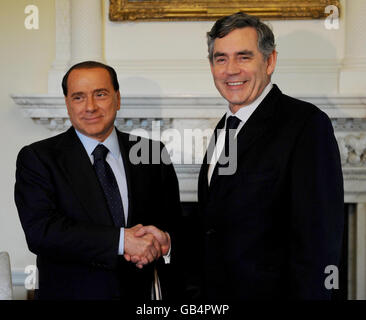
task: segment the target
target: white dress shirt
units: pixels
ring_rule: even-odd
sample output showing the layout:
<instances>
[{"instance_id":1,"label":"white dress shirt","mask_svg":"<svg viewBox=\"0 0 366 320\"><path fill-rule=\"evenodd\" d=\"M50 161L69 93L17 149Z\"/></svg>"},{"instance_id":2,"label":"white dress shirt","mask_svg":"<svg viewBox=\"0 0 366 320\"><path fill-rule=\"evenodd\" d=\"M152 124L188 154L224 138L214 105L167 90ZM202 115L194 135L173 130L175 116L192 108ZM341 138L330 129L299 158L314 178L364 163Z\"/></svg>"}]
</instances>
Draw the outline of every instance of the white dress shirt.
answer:
<instances>
[{"instance_id":1,"label":"white dress shirt","mask_svg":"<svg viewBox=\"0 0 366 320\"><path fill-rule=\"evenodd\" d=\"M99 141L84 135L75 129L75 130L87 153L89 157L92 164L94 163L94 157L92 153L98 144L102 144L107 147L109 151L106 157L106 161L110 166L116 179L121 197L123 206L125 222L127 223L128 215L128 191L125 171L119 145L117 134L115 128L105 141L99 143ZM118 254L123 256L124 252L124 228L121 228L120 234Z\"/></svg>"},{"instance_id":2,"label":"white dress shirt","mask_svg":"<svg viewBox=\"0 0 366 320\"><path fill-rule=\"evenodd\" d=\"M225 144L225 137L226 119L230 116L235 116L241 120L241 121L236 131L235 136L236 137L246 122L258 106L268 94L274 85L270 82L265 88L257 99L247 106L240 108L234 115L231 111L229 107L226 113L225 123L224 127L221 131L217 139L216 145L211 159L208 163L209 163L208 174L208 186L210 183L214 169L219 158L221 154Z\"/></svg>"},{"instance_id":3,"label":"white dress shirt","mask_svg":"<svg viewBox=\"0 0 366 320\"><path fill-rule=\"evenodd\" d=\"M104 142L100 143L99 141L84 135L75 129L75 130L87 153L89 157L92 164L94 163L94 157L92 153L98 144L102 144L107 147L109 151L106 157L106 160L110 166L117 181L117 182L121 197L124 211L124 217L127 224L128 218L128 209L129 205L128 200L128 192L126 176L122 156L120 150L116 129L114 128L112 132ZM118 252L119 256L124 254L124 228L121 228L120 235ZM171 246L167 254L168 255L163 256L165 263L168 264L170 263L171 251Z\"/></svg>"}]
</instances>

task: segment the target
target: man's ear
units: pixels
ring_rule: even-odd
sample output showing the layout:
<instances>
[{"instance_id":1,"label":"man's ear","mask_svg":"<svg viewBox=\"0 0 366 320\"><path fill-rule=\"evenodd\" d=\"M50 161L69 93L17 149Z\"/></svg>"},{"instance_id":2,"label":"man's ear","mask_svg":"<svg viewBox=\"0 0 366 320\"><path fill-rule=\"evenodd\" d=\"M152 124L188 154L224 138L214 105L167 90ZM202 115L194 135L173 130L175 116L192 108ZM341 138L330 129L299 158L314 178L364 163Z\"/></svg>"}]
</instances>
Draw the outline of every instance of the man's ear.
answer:
<instances>
[{"instance_id":1,"label":"man's ear","mask_svg":"<svg viewBox=\"0 0 366 320\"><path fill-rule=\"evenodd\" d=\"M70 116L69 110L69 106L67 98L67 96L64 96L64 99L67 110L67 112Z\"/></svg>"},{"instance_id":2,"label":"man's ear","mask_svg":"<svg viewBox=\"0 0 366 320\"><path fill-rule=\"evenodd\" d=\"M210 70L211 68L211 73L213 73L213 63L209 58Z\"/></svg>"},{"instance_id":3,"label":"man's ear","mask_svg":"<svg viewBox=\"0 0 366 320\"><path fill-rule=\"evenodd\" d=\"M120 110L120 106L121 102L120 104L121 99L120 92L118 89L117 94L117 110Z\"/></svg>"},{"instance_id":4,"label":"man's ear","mask_svg":"<svg viewBox=\"0 0 366 320\"><path fill-rule=\"evenodd\" d=\"M277 52L278 51L274 50L273 51L270 55L267 60L267 75L270 76L272 75L275 69L277 60Z\"/></svg>"}]
</instances>

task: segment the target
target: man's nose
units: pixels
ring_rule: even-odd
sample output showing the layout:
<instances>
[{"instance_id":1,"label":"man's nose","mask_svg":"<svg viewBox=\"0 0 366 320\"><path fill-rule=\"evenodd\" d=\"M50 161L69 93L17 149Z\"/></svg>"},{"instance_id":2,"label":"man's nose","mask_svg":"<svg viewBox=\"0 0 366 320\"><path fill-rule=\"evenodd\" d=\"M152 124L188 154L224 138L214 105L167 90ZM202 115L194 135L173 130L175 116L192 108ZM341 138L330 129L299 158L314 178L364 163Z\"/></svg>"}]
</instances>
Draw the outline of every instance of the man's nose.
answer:
<instances>
[{"instance_id":1,"label":"man's nose","mask_svg":"<svg viewBox=\"0 0 366 320\"><path fill-rule=\"evenodd\" d=\"M228 61L226 72L230 75L236 74L240 73L240 69L238 64L236 60L234 58L233 60L229 60L229 63Z\"/></svg>"},{"instance_id":2,"label":"man's nose","mask_svg":"<svg viewBox=\"0 0 366 320\"><path fill-rule=\"evenodd\" d=\"M88 97L86 104L86 110L90 112L92 112L96 110L97 108L97 106L93 97Z\"/></svg>"}]
</instances>

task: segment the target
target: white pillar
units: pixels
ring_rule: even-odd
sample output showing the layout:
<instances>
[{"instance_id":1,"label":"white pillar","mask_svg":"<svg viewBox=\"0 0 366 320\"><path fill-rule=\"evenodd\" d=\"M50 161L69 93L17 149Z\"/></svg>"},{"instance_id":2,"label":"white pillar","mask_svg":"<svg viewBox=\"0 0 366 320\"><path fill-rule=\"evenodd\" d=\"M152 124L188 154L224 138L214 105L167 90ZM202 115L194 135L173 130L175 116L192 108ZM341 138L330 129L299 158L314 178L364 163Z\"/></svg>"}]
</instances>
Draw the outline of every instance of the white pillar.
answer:
<instances>
[{"instance_id":1,"label":"white pillar","mask_svg":"<svg viewBox=\"0 0 366 320\"><path fill-rule=\"evenodd\" d=\"M55 36L55 60L53 63L48 75L48 92L54 94L61 94L61 83L63 76L69 67L76 63L87 60L94 60L103 62L103 43L102 8L102 0L55 0L56 27Z\"/></svg>"},{"instance_id":2,"label":"white pillar","mask_svg":"<svg viewBox=\"0 0 366 320\"><path fill-rule=\"evenodd\" d=\"M356 235L356 300L366 300L366 203L358 203L357 205L356 220L357 224Z\"/></svg>"},{"instance_id":3,"label":"white pillar","mask_svg":"<svg viewBox=\"0 0 366 320\"><path fill-rule=\"evenodd\" d=\"M69 64L70 59L71 55L71 7L70 0L55 0L55 59L50 70L48 74L48 93L61 93L61 81L64 74Z\"/></svg>"},{"instance_id":4,"label":"white pillar","mask_svg":"<svg viewBox=\"0 0 366 320\"><path fill-rule=\"evenodd\" d=\"M343 61L343 66L340 75L340 84L339 88L341 93L366 93L366 37L365 28L366 6L366 0L353 0L346 2L346 17L345 21L346 25L345 59Z\"/></svg>"},{"instance_id":5,"label":"white pillar","mask_svg":"<svg viewBox=\"0 0 366 320\"><path fill-rule=\"evenodd\" d=\"M71 56L70 65L86 60L90 60L103 61L102 26L102 5L101 0L71 0Z\"/></svg>"}]
</instances>

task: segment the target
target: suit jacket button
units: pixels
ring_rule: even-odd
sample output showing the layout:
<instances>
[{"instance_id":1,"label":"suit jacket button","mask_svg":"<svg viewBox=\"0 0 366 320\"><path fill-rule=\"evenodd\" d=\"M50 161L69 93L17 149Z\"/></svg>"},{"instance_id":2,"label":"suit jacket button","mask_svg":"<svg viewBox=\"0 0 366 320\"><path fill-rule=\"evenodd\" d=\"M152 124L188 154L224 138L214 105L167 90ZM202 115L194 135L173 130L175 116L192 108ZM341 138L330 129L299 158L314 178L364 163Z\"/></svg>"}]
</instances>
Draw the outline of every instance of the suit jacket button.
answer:
<instances>
[{"instance_id":1,"label":"suit jacket button","mask_svg":"<svg viewBox=\"0 0 366 320\"><path fill-rule=\"evenodd\" d=\"M216 230L211 228L211 230L210 228L207 232L206 230L206 235L209 236L215 233L216 231Z\"/></svg>"}]
</instances>

